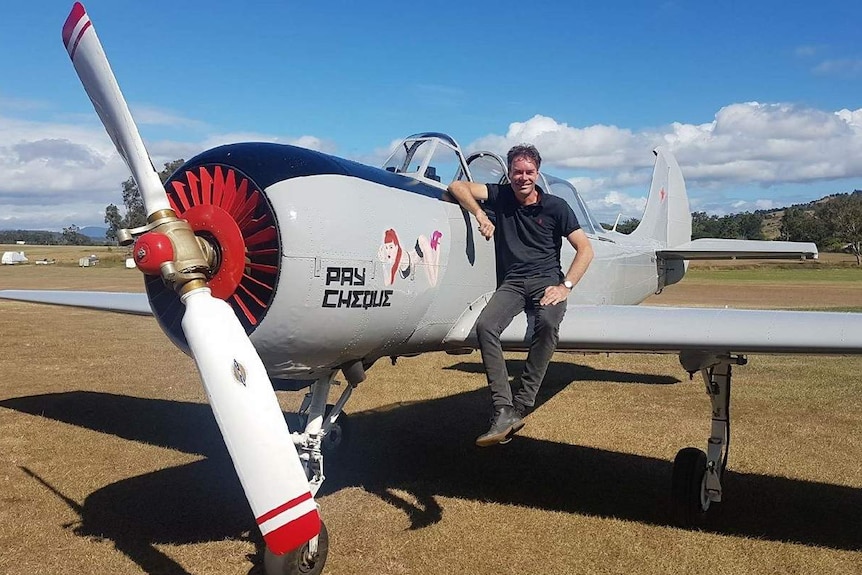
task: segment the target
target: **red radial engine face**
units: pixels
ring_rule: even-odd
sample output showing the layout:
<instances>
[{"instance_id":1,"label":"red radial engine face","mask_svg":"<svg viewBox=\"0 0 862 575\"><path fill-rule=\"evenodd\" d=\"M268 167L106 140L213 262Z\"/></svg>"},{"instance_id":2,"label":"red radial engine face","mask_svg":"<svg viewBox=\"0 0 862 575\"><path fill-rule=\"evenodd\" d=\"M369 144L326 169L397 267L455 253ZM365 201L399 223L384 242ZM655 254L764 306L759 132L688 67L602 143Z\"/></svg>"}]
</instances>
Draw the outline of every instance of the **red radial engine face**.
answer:
<instances>
[{"instance_id":1,"label":"red radial engine face","mask_svg":"<svg viewBox=\"0 0 862 575\"><path fill-rule=\"evenodd\" d=\"M209 284L214 295L228 302L250 334L265 316L273 297L279 274L280 246L276 221L266 198L252 180L239 171L229 166L205 164L191 167L185 167L173 174L166 184L166 189L171 206L180 218L187 220L197 235L205 239L215 248L217 255L215 267ZM155 314L172 335L184 342L180 323L184 309L176 295L163 285L159 276L147 276L147 289Z\"/></svg>"}]
</instances>

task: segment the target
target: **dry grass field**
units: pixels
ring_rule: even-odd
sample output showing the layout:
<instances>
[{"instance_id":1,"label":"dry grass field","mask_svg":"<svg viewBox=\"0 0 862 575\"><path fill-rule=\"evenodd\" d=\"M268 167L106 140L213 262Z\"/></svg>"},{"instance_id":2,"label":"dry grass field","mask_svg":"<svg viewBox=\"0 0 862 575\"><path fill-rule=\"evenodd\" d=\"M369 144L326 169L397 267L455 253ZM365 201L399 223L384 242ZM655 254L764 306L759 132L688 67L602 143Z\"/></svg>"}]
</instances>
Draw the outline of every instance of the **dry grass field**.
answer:
<instances>
[{"instance_id":1,"label":"dry grass field","mask_svg":"<svg viewBox=\"0 0 862 575\"><path fill-rule=\"evenodd\" d=\"M702 530L682 530L669 523L668 504L672 459L679 448L705 445L711 412L699 378L689 381L674 356L556 354L542 389L539 406L520 435L510 445L481 450L473 446L474 437L486 429L487 396L478 352L464 356L432 354L375 364L349 404L350 448L329 460L320 502L330 535L329 574L499 574L691 573L752 574L862 573L862 357L751 356L748 366L734 368L732 440L724 503L713 507ZM262 574L261 543L190 359L170 345L151 318L0 301L0 574ZM830 308L861 307L862 281L807 278L798 280L716 279L704 271L649 300L653 305L711 305ZM54 288L141 291L140 274L118 267L0 266L0 289ZM281 394L286 411L298 405L298 394ZM524 356L513 353L511 363L516 373Z\"/></svg>"}]
</instances>

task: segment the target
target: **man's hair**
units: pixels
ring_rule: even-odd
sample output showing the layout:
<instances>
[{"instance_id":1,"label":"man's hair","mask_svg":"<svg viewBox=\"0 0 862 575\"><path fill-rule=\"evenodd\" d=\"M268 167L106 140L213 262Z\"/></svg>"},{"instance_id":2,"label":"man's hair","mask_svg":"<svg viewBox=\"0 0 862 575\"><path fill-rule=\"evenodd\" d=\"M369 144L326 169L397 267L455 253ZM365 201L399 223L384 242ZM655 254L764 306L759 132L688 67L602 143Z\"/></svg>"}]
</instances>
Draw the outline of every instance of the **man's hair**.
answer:
<instances>
[{"instance_id":1,"label":"man's hair","mask_svg":"<svg viewBox=\"0 0 862 575\"><path fill-rule=\"evenodd\" d=\"M511 169L513 161L519 157L523 157L535 163L537 170L540 168L542 159L540 154L536 147L531 144L522 143L512 147L507 154L507 160L508 168Z\"/></svg>"}]
</instances>

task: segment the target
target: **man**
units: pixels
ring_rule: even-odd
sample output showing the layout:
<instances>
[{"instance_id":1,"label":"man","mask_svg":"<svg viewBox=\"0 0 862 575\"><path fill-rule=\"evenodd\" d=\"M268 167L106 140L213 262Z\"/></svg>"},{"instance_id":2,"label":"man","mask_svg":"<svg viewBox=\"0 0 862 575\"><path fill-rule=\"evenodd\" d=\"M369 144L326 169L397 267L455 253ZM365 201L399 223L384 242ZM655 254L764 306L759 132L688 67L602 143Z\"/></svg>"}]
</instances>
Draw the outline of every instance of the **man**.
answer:
<instances>
[{"instance_id":1,"label":"man","mask_svg":"<svg viewBox=\"0 0 862 575\"><path fill-rule=\"evenodd\" d=\"M487 239L494 237L496 243L499 286L477 320L476 329L487 379L491 390L494 415L489 431L477 438L476 445L483 447L505 442L524 426L523 418L534 405L536 396L558 341L559 326L565 313L567 297L586 271L593 256L592 247L570 206L562 199L548 194L536 185L542 158L534 145L522 144L512 148L507 155L509 185L480 184L461 181L453 182L448 189L449 194L465 209L477 218L479 232ZM513 398L500 339L501 334L517 314L528 308L535 310L535 326L519 388ZM563 236L578 252L565 274L561 271L560 253ZM476 201L482 200L495 212L496 226Z\"/></svg>"}]
</instances>

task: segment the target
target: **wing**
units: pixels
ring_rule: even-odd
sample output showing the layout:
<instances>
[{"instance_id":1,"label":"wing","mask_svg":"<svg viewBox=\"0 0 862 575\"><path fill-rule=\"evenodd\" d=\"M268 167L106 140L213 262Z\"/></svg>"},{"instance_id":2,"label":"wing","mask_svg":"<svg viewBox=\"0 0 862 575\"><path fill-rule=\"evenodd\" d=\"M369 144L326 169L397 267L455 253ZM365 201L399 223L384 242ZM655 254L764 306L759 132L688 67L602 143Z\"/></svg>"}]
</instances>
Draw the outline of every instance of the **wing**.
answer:
<instances>
[{"instance_id":1,"label":"wing","mask_svg":"<svg viewBox=\"0 0 862 575\"><path fill-rule=\"evenodd\" d=\"M700 350L735 353L862 354L862 314L855 313L695 308L645 306L596 306L570 305L560 328L558 351L606 351L676 353L685 350ZM500 337L506 350L524 350L528 348L533 326L532 314L520 313ZM459 343L477 347L474 325L482 306L474 305L458 322L461 331L451 331L446 343L454 346Z\"/></svg>"},{"instance_id":2,"label":"wing","mask_svg":"<svg viewBox=\"0 0 862 575\"><path fill-rule=\"evenodd\" d=\"M138 315L153 315L146 293L138 293L102 292L86 291L34 290L0 290L0 299L6 299L86 308Z\"/></svg>"}]
</instances>

